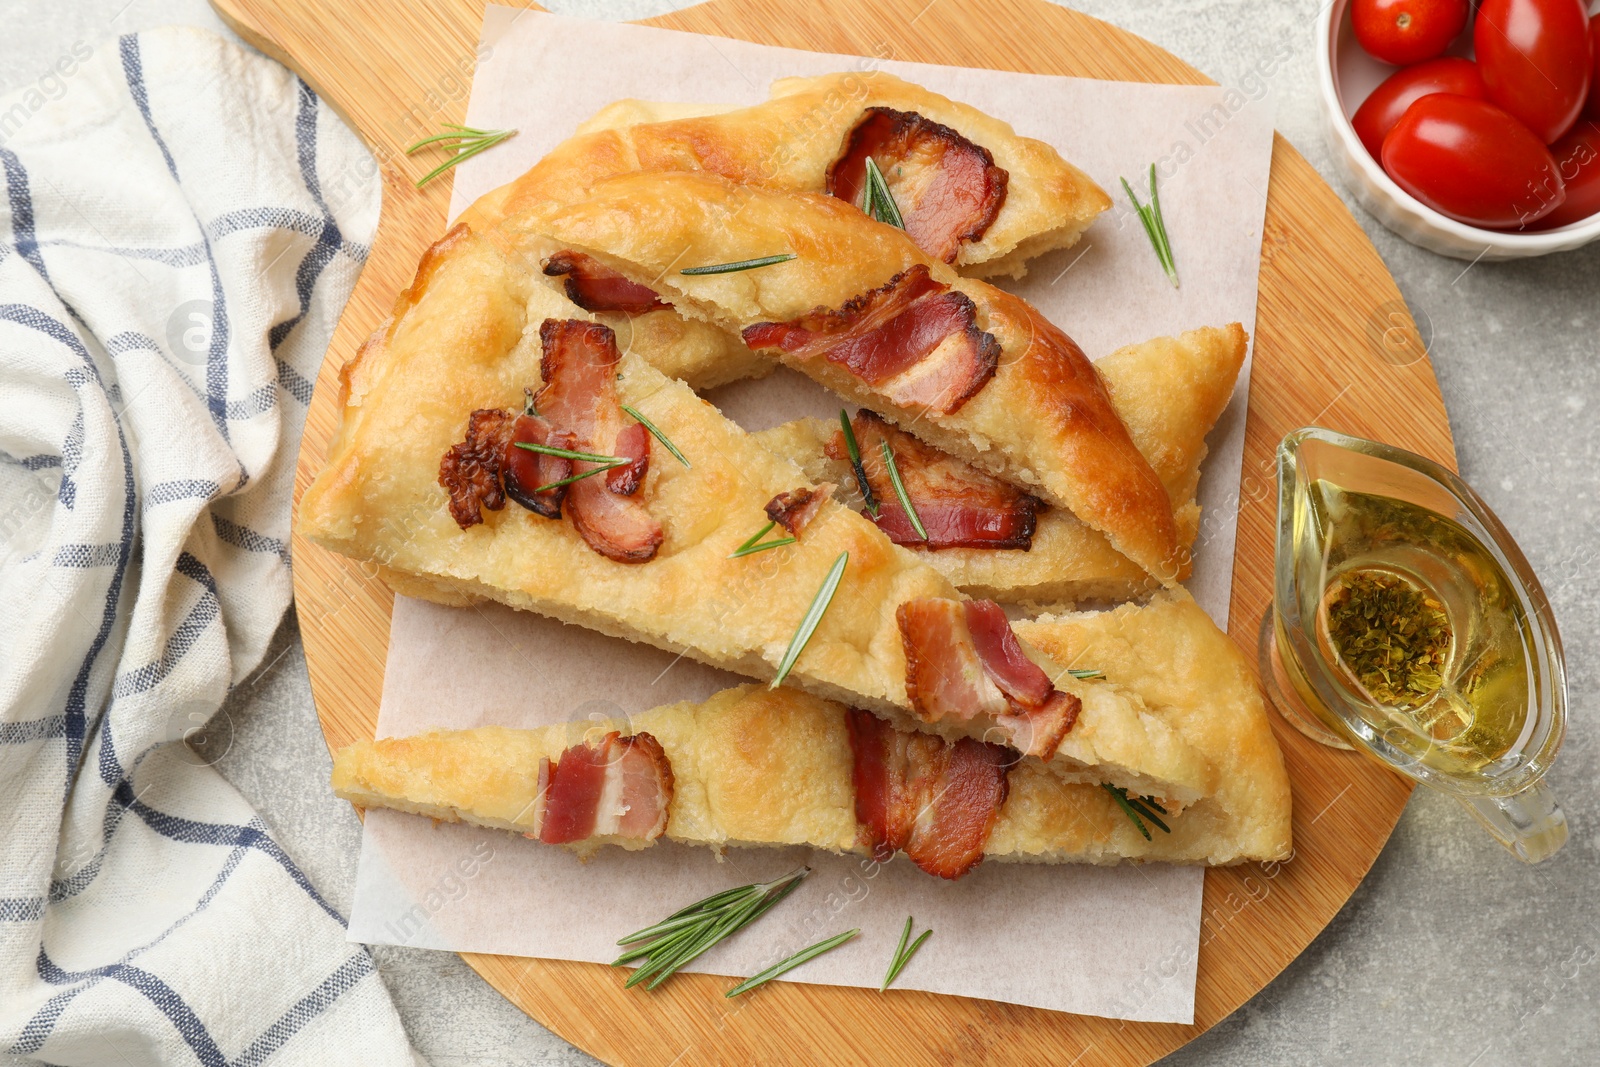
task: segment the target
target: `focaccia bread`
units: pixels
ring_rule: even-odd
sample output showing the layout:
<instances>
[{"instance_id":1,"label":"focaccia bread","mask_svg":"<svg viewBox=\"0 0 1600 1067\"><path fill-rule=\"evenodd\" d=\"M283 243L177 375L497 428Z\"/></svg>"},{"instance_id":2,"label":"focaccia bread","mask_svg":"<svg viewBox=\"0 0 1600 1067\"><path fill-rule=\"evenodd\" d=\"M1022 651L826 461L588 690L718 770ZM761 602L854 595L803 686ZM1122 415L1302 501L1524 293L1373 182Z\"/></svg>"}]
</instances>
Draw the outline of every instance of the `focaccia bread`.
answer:
<instances>
[{"instance_id":1,"label":"focaccia bread","mask_svg":"<svg viewBox=\"0 0 1600 1067\"><path fill-rule=\"evenodd\" d=\"M740 187L701 172L626 175L597 184L589 198L551 213L509 217L494 238L537 271L552 247L575 251L661 296L683 315L714 323L856 403L910 429L928 443L1072 512L1165 584L1174 582L1183 563L1171 503L1164 487L1119 420L1103 383L1077 345L1025 301L926 258L902 231L863 220L859 212L833 197ZM794 254L790 261L729 273L684 275L683 268L741 262L782 253Z\"/></svg>"},{"instance_id":2,"label":"focaccia bread","mask_svg":"<svg viewBox=\"0 0 1600 1067\"><path fill-rule=\"evenodd\" d=\"M774 82L768 103L742 108L622 101L603 110L520 178L482 197L461 218L482 233L508 217L579 199L599 180L636 170L708 171L736 183L799 192L829 193L839 186L839 162L854 138L859 150L870 150L925 251L973 276L1023 276L1029 258L1076 243L1084 229L1112 204L1103 190L1046 143L1017 135L1007 123L884 72L846 72ZM915 213L926 197L928 221L919 226Z\"/></svg>"},{"instance_id":3,"label":"focaccia bread","mask_svg":"<svg viewBox=\"0 0 1600 1067\"><path fill-rule=\"evenodd\" d=\"M456 452L473 412L523 408L530 387L540 384L541 335L550 322L584 323L586 313L508 263L494 246L460 225L425 255L414 284L397 302L396 313L343 371L343 416L325 465L300 502L302 533L327 548L376 564L395 591L449 604L491 599L615 636L646 643L759 679L772 679L823 580L843 552L849 558L832 604L787 677L791 684L894 720L952 736L981 736L996 725L991 719L923 721L908 689L908 660L899 612L906 604L950 605L961 596L942 575L890 541L866 519L828 498L793 464L769 452L690 390L628 352L616 363L615 391L685 454L686 466L646 436L652 461L635 498L660 525L660 540L645 562L619 562L600 553L573 520L546 518L516 505L484 512L463 529L441 484L441 457ZM1041 737L1036 754L1061 764L1061 772L1187 801L1208 792L1214 781L1209 765L1130 694L1103 685L1087 689L1055 664L1022 648L1023 663L1082 706L1065 736ZM798 489L815 493L817 506L791 546L740 558L729 558L767 520L769 504Z\"/></svg>"},{"instance_id":4,"label":"focaccia bread","mask_svg":"<svg viewBox=\"0 0 1600 1067\"><path fill-rule=\"evenodd\" d=\"M527 833L535 831L541 760L555 760L570 746L609 730L653 736L670 765L671 792L664 835L671 840L710 847L808 845L836 852L870 852L874 843L857 796L860 787L847 708L792 690L743 686L720 693L703 703L681 702L608 724L564 724L528 730L492 726L357 743L335 754L333 784L337 794L352 803ZM1097 658L1108 679L1140 695L1152 712L1177 728L1223 771L1214 792L1164 819L1168 832L1147 823L1148 840L1108 791L1096 785L1065 782L1047 766L1029 761L1008 767L1008 788L978 856L1007 861L1113 863L1128 859L1213 864L1282 860L1291 855L1290 789L1266 712L1243 656L1184 593L1160 593L1151 605L1031 623L1029 633L1039 644ZM634 849L652 839L613 841Z\"/></svg>"},{"instance_id":5,"label":"focaccia bread","mask_svg":"<svg viewBox=\"0 0 1600 1067\"><path fill-rule=\"evenodd\" d=\"M1204 328L1128 346L1094 363L1130 436L1168 489L1185 558L1178 578L1186 578L1191 568L1188 556L1199 529L1200 507L1195 498L1201 463L1207 454L1206 437L1230 400L1246 351L1247 337L1238 323L1225 328ZM1113 548L1108 538L1061 508L1045 508L1037 514L1030 544L1027 548L949 547L931 551L912 550L968 595L1024 605L1034 611L1071 605L1082 600L1122 601L1151 593L1154 584L1148 573ZM862 500L849 462L831 458L826 449L839 431L838 422L808 417L756 433L763 445L798 464L812 480L839 484L838 497L859 508Z\"/></svg>"}]
</instances>

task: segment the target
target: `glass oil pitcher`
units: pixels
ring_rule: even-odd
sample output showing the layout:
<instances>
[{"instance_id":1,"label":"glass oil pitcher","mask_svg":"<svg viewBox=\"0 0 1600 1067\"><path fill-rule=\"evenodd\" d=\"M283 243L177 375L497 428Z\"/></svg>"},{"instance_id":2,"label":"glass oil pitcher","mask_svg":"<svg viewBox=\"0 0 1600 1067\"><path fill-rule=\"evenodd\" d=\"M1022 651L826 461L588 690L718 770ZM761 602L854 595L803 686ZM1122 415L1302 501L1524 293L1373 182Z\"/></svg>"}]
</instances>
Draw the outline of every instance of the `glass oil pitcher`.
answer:
<instances>
[{"instance_id":1,"label":"glass oil pitcher","mask_svg":"<svg viewBox=\"0 0 1600 1067\"><path fill-rule=\"evenodd\" d=\"M1560 849L1567 839L1566 818L1542 778L1552 763L1565 729L1565 681L1560 639L1546 597L1519 549L1490 509L1463 481L1434 462L1393 447L1313 427L1290 432L1278 447L1279 502L1274 606L1262 623L1261 678L1277 708L1302 732L1325 745L1363 750L1394 770L1457 798L1497 840L1525 862L1538 862Z\"/></svg>"}]
</instances>

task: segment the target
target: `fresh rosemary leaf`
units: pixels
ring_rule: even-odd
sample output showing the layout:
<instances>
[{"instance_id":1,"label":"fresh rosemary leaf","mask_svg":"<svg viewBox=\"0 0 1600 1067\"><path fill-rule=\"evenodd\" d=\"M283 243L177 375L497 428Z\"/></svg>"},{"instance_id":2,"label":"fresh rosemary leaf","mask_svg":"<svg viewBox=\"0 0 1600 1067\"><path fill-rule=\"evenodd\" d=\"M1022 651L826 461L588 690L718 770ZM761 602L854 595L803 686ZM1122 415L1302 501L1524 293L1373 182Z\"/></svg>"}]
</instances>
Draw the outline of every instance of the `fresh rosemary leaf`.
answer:
<instances>
[{"instance_id":1,"label":"fresh rosemary leaf","mask_svg":"<svg viewBox=\"0 0 1600 1067\"><path fill-rule=\"evenodd\" d=\"M1166 810L1151 797L1129 797L1126 790L1103 782L1101 787L1108 792L1147 840L1153 839L1145 823L1145 819L1165 833L1171 833L1170 829L1162 819L1157 816L1155 812L1166 815Z\"/></svg>"},{"instance_id":2,"label":"fresh rosemary leaf","mask_svg":"<svg viewBox=\"0 0 1600 1067\"><path fill-rule=\"evenodd\" d=\"M1080 680L1086 680L1103 678L1105 673L1101 670L1095 669L1071 669L1067 672L1073 677Z\"/></svg>"},{"instance_id":3,"label":"fresh rosemary leaf","mask_svg":"<svg viewBox=\"0 0 1600 1067\"><path fill-rule=\"evenodd\" d=\"M494 130L484 130L446 123L444 132L420 140L406 148L406 154L410 155L427 146L436 144L452 153L449 157L415 183L418 189L450 168L516 134L516 129Z\"/></svg>"},{"instance_id":4,"label":"fresh rosemary leaf","mask_svg":"<svg viewBox=\"0 0 1600 1067\"><path fill-rule=\"evenodd\" d=\"M1160 264L1175 289L1180 286L1174 259L1161 208L1157 186L1155 164L1149 167L1149 184L1151 204L1142 205L1125 178L1120 179L1126 194L1135 208Z\"/></svg>"},{"instance_id":5,"label":"fresh rosemary leaf","mask_svg":"<svg viewBox=\"0 0 1600 1067\"><path fill-rule=\"evenodd\" d=\"M654 989L688 962L751 923L795 888L810 872L809 867L802 867L774 881L737 887L717 893L677 911L663 921L619 939L618 945L636 945L625 952L611 965L620 966L642 959L646 961L635 969L625 984L626 988L648 981L647 989Z\"/></svg>"},{"instance_id":6,"label":"fresh rosemary leaf","mask_svg":"<svg viewBox=\"0 0 1600 1067\"><path fill-rule=\"evenodd\" d=\"M550 483L536 487L532 492L536 494L560 487L627 465L629 461L623 461L594 467L587 471Z\"/></svg>"},{"instance_id":7,"label":"fresh rosemary leaf","mask_svg":"<svg viewBox=\"0 0 1600 1067\"><path fill-rule=\"evenodd\" d=\"M692 466L682 453L657 426L632 406L626 405L621 405L622 409L642 425L681 463L686 467Z\"/></svg>"},{"instance_id":8,"label":"fresh rosemary leaf","mask_svg":"<svg viewBox=\"0 0 1600 1067\"><path fill-rule=\"evenodd\" d=\"M846 410L841 407L840 420L848 453L858 486L862 493L865 505L871 515L876 519L880 509L868 482L862 462L859 446Z\"/></svg>"},{"instance_id":9,"label":"fresh rosemary leaf","mask_svg":"<svg viewBox=\"0 0 1600 1067\"><path fill-rule=\"evenodd\" d=\"M796 543L797 539L793 536L782 538L766 543L757 543L776 526L776 521L770 521L726 558L734 559L769 549Z\"/></svg>"},{"instance_id":10,"label":"fresh rosemary leaf","mask_svg":"<svg viewBox=\"0 0 1600 1067\"><path fill-rule=\"evenodd\" d=\"M516 447L542 454L570 460L617 465L632 462L626 457L607 455L570 450L529 442L515 442Z\"/></svg>"},{"instance_id":11,"label":"fresh rosemary leaf","mask_svg":"<svg viewBox=\"0 0 1600 1067\"><path fill-rule=\"evenodd\" d=\"M776 977L850 940L859 933L859 929L852 929L824 940L806 948L739 984L724 995L729 998L739 995L766 983Z\"/></svg>"},{"instance_id":12,"label":"fresh rosemary leaf","mask_svg":"<svg viewBox=\"0 0 1600 1067\"><path fill-rule=\"evenodd\" d=\"M902 216L888 188L885 178L870 154L865 162L865 186L863 210L879 222L904 230L905 226Z\"/></svg>"},{"instance_id":13,"label":"fresh rosemary leaf","mask_svg":"<svg viewBox=\"0 0 1600 1067\"><path fill-rule=\"evenodd\" d=\"M1152 840L1150 832L1135 809L1131 805L1124 790L1106 783L1102 783L1102 788L1108 792L1124 812L1132 821L1143 837L1147 840Z\"/></svg>"},{"instance_id":14,"label":"fresh rosemary leaf","mask_svg":"<svg viewBox=\"0 0 1600 1067\"><path fill-rule=\"evenodd\" d=\"M681 269L679 274L688 276L723 274L743 271L763 267L793 260L798 256L793 253L785 253L729 263L708 265Z\"/></svg>"},{"instance_id":15,"label":"fresh rosemary leaf","mask_svg":"<svg viewBox=\"0 0 1600 1067\"><path fill-rule=\"evenodd\" d=\"M774 690L780 686L800 656L826 611L841 580L849 559L849 552L841 553L824 579L812 603L793 637L776 675L769 688Z\"/></svg>"},{"instance_id":16,"label":"fresh rosemary leaf","mask_svg":"<svg viewBox=\"0 0 1600 1067\"><path fill-rule=\"evenodd\" d=\"M890 479L898 499L914 528L923 541L928 541L928 535L914 507L904 486L889 442L885 439L881 444L881 452L889 473Z\"/></svg>"},{"instance_id":17,"label":"fresh rosemary leaf","mask_svg":"<svg viewBox=\"0 0 1600 1067\"><path fill-rule=\"evenodd\" d=\"M880 991L886 990L896 979L906 965L932 933L931 929L924 931L907 949L907 945L913 925L913 918L908 915L907 921L885 977L880 987Z\"/></svg>"},{"instance_id":18,"label":"fresh rosemary leaf","mask_svg":"<svg viewBox=\"0 0 1600 1067\"><path fill-rule=\"evenodd\" d=\"M1171 833L1170 829L1151 809L1151 805L1147 804L1146 799L1129 797L1128 804L1145 819L1152 823L1164 832Z\"/></svg>"}]
</instances>

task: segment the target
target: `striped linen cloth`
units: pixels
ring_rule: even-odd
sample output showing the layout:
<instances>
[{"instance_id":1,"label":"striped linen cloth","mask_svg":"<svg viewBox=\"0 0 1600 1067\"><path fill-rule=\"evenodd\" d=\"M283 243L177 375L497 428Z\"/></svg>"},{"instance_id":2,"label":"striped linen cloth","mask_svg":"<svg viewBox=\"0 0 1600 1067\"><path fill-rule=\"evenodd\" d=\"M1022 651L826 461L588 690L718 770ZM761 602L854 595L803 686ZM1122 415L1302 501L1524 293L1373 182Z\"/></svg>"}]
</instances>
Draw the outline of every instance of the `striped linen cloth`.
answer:
<instances>
[{"instance_id":1,"label":"striped linen cloth","mask_svg":"<svg viewBox=\"0 0 1600 1067\"><path fill-rule=\"evenodd\" d=\"M416 1061L366 948L346 942L344 918L311 885L243 798L178 740L203 723L258 663L290 601L289 512L297 445L318 367L376 228L380 185L374 161L316 94L281 66L199 30L169 29L73 48L41 82L0 100L0 159L5 189L0 266L0 1062L124 1065L409 1064Z\"/></svg>"}]
</instances>

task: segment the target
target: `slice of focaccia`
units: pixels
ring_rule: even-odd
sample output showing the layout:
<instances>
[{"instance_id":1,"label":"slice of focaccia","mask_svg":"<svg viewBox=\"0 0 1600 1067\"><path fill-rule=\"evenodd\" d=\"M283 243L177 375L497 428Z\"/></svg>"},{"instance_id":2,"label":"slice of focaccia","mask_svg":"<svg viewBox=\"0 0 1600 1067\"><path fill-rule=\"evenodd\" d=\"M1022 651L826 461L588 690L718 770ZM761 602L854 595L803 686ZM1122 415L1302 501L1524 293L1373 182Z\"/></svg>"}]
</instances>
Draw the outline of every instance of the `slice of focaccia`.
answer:
<instances>
[{"instance_id":1,"label":"slice of focaccia","mask_svg":"<svg viewBox=\"0 0 1600 1067\"><path fill-rule=\"evenodd\" d=\"M812 603L841 558L846 561L830 604L786 676L792 685L946 737L998 740L1060 765L1058 772L1189 802L1213 787L1212 768L1132 694L1101 685L1091 689L1017 641L996 606L964 602L949 582L700 399L631 353L592 365L579 359L610 335L556 291L513 269L493 245L461 225L430 250L392 318L343 371L344 412L326 462L300 503L299 528L320 545L376 564L396 591L455 605L488 598L626 639L644 642L758 679L774 679ZM908 651L968 685L964 693L911 693ZM797 542L746 556L737 552L765 523L783 518ZM683 463L616 411L631 409L683 454ZM555 355L582 372L578 379L542 380ZM908 604L920 605L914 626L900 617ZM441 479L478 495L446 494ZM570 350L552 348L560 337L583 342ZM564 499L552 488L575 477ZM478 434L493 424L505 437Z\"/></svg>"},{"instance_id":2,"label":"slice of focaccia","mask_svg":"<svg viewBox=\"0 0 1600 1067\"><path fill-rule=\"evenodd\" d=\"M1024 301L985 283L964 278L926 255L900 230L863 220L859 212L833 197L745 188L703 173L633 174L599 183L588 198L545 215L509 217L495 237L538 270L553 248L576 252L659 294L682 314L739 332L750 348L779 359L860 406L874 410L937 447L1073 512L1158 579L1171 584L1183 564L1171 504L1163 484L1132 442L1093 366L1071 339ZM738 263L789 253L794 259L752 269L710 274L684 274L685 269Z\"/></svg>"},{"instance_id":3,"label":"slice of focaccia","mask_svg":"<svg viewBox=\"0 0 1600 1067\"><path fill-rule=\"evenodd\" d=\"M984 857L1007 861L1112 863L1127 859L1216 864L1285 859L1291 852L1289 785L1266 712L1243 656L1185 594L1160 593L1150 605L1041 621L1027 627L1032 639L1083 662L1093 655L1108 679L1137 693L1154 713L1183 733L1222 770L1215 792L1179 810L1158 798L1138 799L1131 818L1116 794L1098 785L1065 782L1044 764L994 759L993 746L899 733L842 706L792 690L745 686L722 692L702 704L682 703L648 711L614 724L564 724L529 730L488 727L358 743L336 753L332 780L337 795L359 806L388 808L516 831L586 851L605 843L641 848L659 838L714 847L806 844L831 851L888 855L900 850L929 873L955 878ZM569 757L589 788L558 790ZM574 819L551 819L576 801L582 837L572 838ZM631 803L624 801L623 782L637 782ZM613 731L639 741L623 749ZM626 815L638 829L623 832Z\"/></svg>"},{"instance_id":4,"label":"slice of focaccia","mask_svg":"<svg viewBox=\"0 0 1600 1067\"><path fill-rule=\"evenodd\" d=\"M752 107L728 108L622 101L603 110L520 178L482 197L461 218L483 231L510 216L581 198L598 180L634 171L705 171L739 184L835 195L860 207L866 156L875 160L914 240L931 256L974 276L1023 275L1028 258L1071 245L1110 202L1103 190L1046 143L1017 135L1007 123L883 72L846 72L815 77L782 79L772 86L772 100Z\"/></svg>"},{"instance_id":5,"label":"slice of focaccia","mask_svg":"<svg viewBox=\"0 0 1600 1067\"><path fill-rule=\"evenodd\" d=\"M1246 352L1246 333L1237 324L1224 328L1204 328L1123 348L1094 363L1137 447L1150 461L1172 500L1181 545L1187 554L1198 532L1200 508L1195 499L1206 436L1228 403ZM953 546L918 553L968 595L1034 607L1068 605L1080 600L1123 600L1149 593L1153 582L1148 573L1113 548L1107 537L1064 509L1028 505L1031 533L1021 544L977 547ZM837 483L840 498L860 508L864 503L848 458L836 458L841 431L838 422L810 417L756 433L762 444L799 465L812 480ZM897 543L916 551L924 543L915 532L885 523L883 516L900 514L893 492L876 477L869 479L879 511L879 523ZM900 472L909 478L910 449L895 447ZM864 438L859 444L865 463L873 463L875 445ZM1186 578L1190 569L1187 556L1178 578ZM984 477L967 468L968 480ZM927 511L912 492L914 507ZM946 456L944 464L960 463Z\"/></svg>"}]
</instances>

